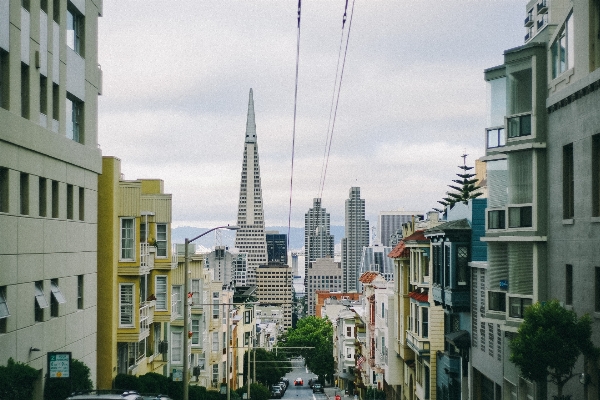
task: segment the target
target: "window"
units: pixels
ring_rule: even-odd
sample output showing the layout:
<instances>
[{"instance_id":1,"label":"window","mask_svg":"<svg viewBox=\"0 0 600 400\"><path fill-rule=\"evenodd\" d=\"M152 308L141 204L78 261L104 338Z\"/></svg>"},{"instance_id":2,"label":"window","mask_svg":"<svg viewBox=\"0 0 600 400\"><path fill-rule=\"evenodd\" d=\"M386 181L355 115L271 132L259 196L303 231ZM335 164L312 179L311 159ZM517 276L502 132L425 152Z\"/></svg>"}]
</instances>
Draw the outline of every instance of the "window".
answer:
<instances>
[{"instance_id":1,"label":"window","mask_svg":"<svg viewBox=\"0 0 600 400\"><path fill-rule=\"evenodd\" d=\"M40 121L44 127L45 125L46 127L44 117L46 116L48 112L47 110L48 106L47 95L47 79L45 76L41 75L40 76L40 112L43 116L40 116Z\"/></svg>"},{"instance_id":2,"label":"window","mask_svg":"<svg viewBox=\"0 0 600 400\"><path fill-rule=\"evenodd\" d=\"M177 364L182 363L183 357L183 332L171 332L171 362Z\"/></svg>"},{"instance_id":3,"label":"window","mask_svg":"<svg viewBox=\"0 0 600 400\"><path fill-rule=\"evenodd\" d=\"M384 319L385 317L385 305L383 302L381 305L381 318Z\"/></svg>"},{"instance_id":4,"label":"window","mask_svg":"<svg viewBox=\"0 0 600 400\"><path fill-rule=\"evenodd\" d=\"M506 312L506 296L505 292L500 292L488 291L488 309L491 311Z\"/></svg>"},{"instance_id":5,"label":"window","mask_svg":"<svg viewBox=\"0 0 600 400\"><path fill-rule=\"evenodd\" d=\"M9 185L9 173L7 168L0 167L0 212L8 213Z\"/></svg>"},{"instance_id":6,"label":"window","mask_svg":"<svg viewBox=\"0 0 600 400\"><path fill-rule=\"evenodd\" d=\"M191 332L192 330L191 344L197 346L200 344L200 320L197 318L192 318L191 321Z\"/></svg>"},{"instance_id":7,"label":"window","mask_svg":"<svg viewBox=\"0 0 600 400\"><path fill-rule=\"evenodd\" d=\"M60 24L60 0L53 0L53 20L58 24Z\"/></svg>"},{"instance_id":8,"label":"window","mask_svg":"<svg viewBox=\"0 0 600 400\"><path fill-rule=\"evenodd\" d=\"M551 48L552 77L553 79L574 66L574 27L572 13L567 18L565 24L558 33L556 40L552 43Z\"/></svg>"},{"instance_id":9,"label":"window","mask_svg":"<svg viewBox=\"0 0 600 400\"><path fill-rule=\"evenodd\" d=\"M40 7L43 12L47 14L48 12L48 0L41 0L40 3Z\"/></svg>"},{"instance_id":10,"label":"window","mask_svg":"<svg viewBox=\"0 0 600 400\"><path fill-rule=\"evenodd\" d=\"M175 315L183 315L182 308L182 286L180 285L176 285L172 286L172 314Z\"/></svg>"},{"instance_id":11,"label":"window","mask_svg":"<svg viewBox=\"0 0 600 400\"><path fill-rule=\"evenodd\" d=\"M487 130L487 147L490 148L503 147L506 143L506 138L504 132L504 128L495 128Z\"/></svg>"},{"instance_id":12,"label":"window","mask_svg":"<svg viewBox=\"0 0 600 400\"><path fill-rule=\"evenodd\" d=\"M52 85L52 117L55 122L56 120L55 124L58 124L60 112L59 97L59 88L58 84L54 83ZM53 126L53 131L57 133L58 133L58 127Z\"/></svg>"},{"instance_id":13,"label":"window","mask_svg":"<svg viewBox=\"0 0 600 400\"><path fill-rule=\"evenodd\" d=\"M84 27L85 29L84 21L85 21L84 17L72 4L68 3L67 10L67 30L66 41L68 46L77 53L83 57L84 55Z\"/></svg>"},{"instance_id":14,"label":"window","mask_svg":"<svg viewBox=\"0 0 600 400\"><path fill-rule=\"evenodd\" d=\"M0 107L9 110L9 94L10 86L9 63L9 53L0 48Z\"/></svg>"},{"instance_id":15,"label":"window","mask_svg":"<svg viewBox=\"0 0 600 400\"><path fill-rule=\"evenodd\" d=\"M156 240L157 252L157 257L167 257L167 224L156 224L157 234Z\"/></svg>"},{"instance_id":16,"label":"window","mask_svg":"<svg viewBox=\"0 0 600 400\"><path fill-rule=\"evenodd\" d=\"M34 307L35 307L34 312L35 322L43 322L44 318L44 309L49 307L48 303L45 297L43 290L43 281L37 281L34 286L35 294L35 299L36 299Z\"/></svg>"},{"instance_id":17,"label":"window","mask_svg":"<svg viewBox=\"0 0 600 400\"><path fill-rule=\"evenodd\" d=\"M212 344L211 348L213 352L217 352L219 349L219 341L218 332L213 332L212 335Z\"/></svg>"},{"instance_id":18,"label":"window","mask_svg":"<svg viewBox=\"0 0 600 400\"><path fill-rule=\"evenodd\" d=\"M51 305L50 307L51 317L59 317L59 304L63 304L67 302L66 301L58 285L58 279L52 279L51 282Z\"/></svg>"},{"instance_id":19,"label":"window","mask_svg":"<svg viewBox=\"0 0 600 400\"><path fill-rule=\"evenodd\" d=\"M595 134L592 139L592 205L593 209L592 212L592 216L596 217L600 216L600 134Z\"/></svg>"},{"instance_id":20,"label":"window","mask_svg":"<svg viewBox=\"0 0 600 400\"><path fill-rule=\"evenodd\" d=\"M21 3L22 3L22 7L29 12L30 10L30 0L22 0Z\"/></svg>"},{"instance_id":21,"label":"window","mask_svg":"<svg viewBox=\"0 0 600 400\"><path fill-rule=\"evenodd\" d=\"M134 260L134 222L135 222L133 218L121 218L121 260Z\"/></svg>"},{"instance_id":22,"label":"window","mask_svg":"<svg viewBox=\"0 0 600 400\"><path fill-rule=\"evenodd\" d=\"M134 327L134 316L133 312L134 306L134 299L133 295L134 285L132 284L119 284L119 305L120 309L119 316L119 327Z\"/></svg>"},{"instance_id":23,"label":"window","mask_svg":"<svg viewBox=\"0 0 600 400\"><path fill-rule=\"evenodd\" d=\"M573 144L570 144L563 147L563 219L569 219L574 217L574 167L573 148Z\"/></svg>"},{"instance_id":24,"label":"window","mask_svg":"<svg viewBox=\"0 0 600 400\"><path fill-rule=\"evenodd\" d=\"M38 204L39 208L38 213L40 217L46 217L47 211L47 179L39 177L38 186Z\"/></svg>"},{"instance_id":25,"label":"window","mask_svg":"<svg viewBox=\"0 0 600 400\"><path fill-rule=\"evenodd\" d=\"M83 122L83 102L71 95L67 93L66 106L66 121L67 125L66 132L66 137L74 141L79 143L83 143Z\"/></svg>"},{"instance_id":26,"label":"window","mask_svg":"<svg viewBox=\"0 0 600 400\"><path fill-rule=\"evenodd\" d=\"M26 173L21 173L20 176L20 213L23 215L29 215L29 175Z\"/></svg>"},{"instance_id":27,"label":"window","mask_svg":"<svg viewBox=\"0 0 600 400\"><path fill-rule=\"evenodd\" d=\"M156 276L155 281L156 305L156 310L167 311L167 276L161 275L160 276Z\"/></svg>"},{"instance_id":28,"label":"window","mask_svg":"<svg viewBox=\"0 0 600 400\"><path fill-rule=\"evenodd\" d=\"M80 187L79 190L79 219L80 221L84 221L85 217L85 191L83 187Z\"/></svg>"},{"instance_id":29,"label":"window","mask_svg":"<svg viewBox=\"0 0 600 400\"><path fill-rule=\"evenodd\" d=\"M426 307L421 307L422 311L422 329L421 336L424 338L428 338L428 308Z\"/></svg>"},{"instance_id":30,"label":"window","mask_svg":"<svg viewBox=\"0 0 600 400\"><path fill-rule=\"evenodd\" d=\"M469 259L468 254L468 247L464 246L457 246L457 280L459 285L465 285L468 281L468 263Z\"/></svg>"},{"instance_id":31,"label":"window","mask_svg":"<svg viewBox=\"0 0 600 400\"><path fill-rule=\"evenodd\" d=\"M59 218L59 185L58 181L53 180L52 183L52 218Z\"/></svg>"},{"instance_id":32,"label":"window","mask_svg":"<svg viewBox=\"0 0 600 400\"><path fill-rule=\"evenodd\" d=\"M21 65L21 116L28 119L30 115L30 107L29 103L30 97L30 87L29 70L29 66L23 63Z\"/></svg>"},{"instance_id":33,"label":"window","mask_svg":"<svg viewBox=\"0 0 600 400\"><path fill-rule=\"evenodd\" d=\"M566 266L565 273L566 271L565 278L565 304L568 305L573 305L573 269L572 265L567 264Z\"/></svg>"},{"instance_id":34,"label":"window","mask_svg":"<svg viewBox=\"0 0 600 400\"><path fill-rule=\"evenodd\" d=\"M74 189L72 184L67 184L67 219L73 219L73 206L74 208L73 200L74 192L73 194Z\"/></svg>"},{"instance_id":35,"label":"window","mask_svg":"<svg viewBox=\"0 0 600 400\"><path fill-rule=\"evenodd\" d=\"M508 118L507 122L508 126L508 137L511 138L526 136L530 136L532 132L531 127L531 114L526 114Z\"/></svg>"},{"instance_id":36,"label":"window","mask_svg":"<svg viewBox=\"0 0 600 400\"><path fill-rule=\"evenodd\" d=\"M250 332L245 332L244 335L244 345L247 346L250 344L250 340L251 334Z\"/></svg>"},{"instance_id":37,"label":"window","mask_svg":"<svg viewBox=\"0 0 600 400\"><path fill-rule=\"evenodd\" d=\"M352 328L351 326L347 326L346 329L346 335L347 337L351 337L353 336L352 333Z\"/></svg>"},{"instance_id":38,"label":"window","mask_svg":"<svg viewBox=\"0 0 600 400\"><path fill-rule=\"evenodd\" d=\"M218 292L214 292L213 294L213 298L212 303L213 301L212 312L212 317L213 319L217 319L220 317L219 302L218 296ZM215 293L217 296L217 298L215 298Z\"/></svg>"},{"instance_id":39,"label":"window","mask_svg":"<svg viewBox=\"0 0 600 400\"><path fill-rule=\"evenodd\" d=\"M595 267L595 306L594 311L596 312L600 312L600 267Z\"/></svg>"},{"instance_id":40,"label":"window","mask_svg":"<svg viewBox=\"0 0 600 400\"><path fill-rule=\"evenodd\" d=\"M490 210L492 211L488 211L488 229L505 229L505 210Z\"/></svg>"},{"instance_id":41,"label":"window","mask_svg":"<svg viewBox=\"0 0 600 400\"><path fill-rule=\"evenodd\" d=\"M219 374L219 367L218 363L214 363L212 367L212 381L215 387L218 382Z\"/></svg>"},{"instance_id":42,"label":"window","mask_svg":"<svg viewBox=\"0 0 600 400\"><path fill-rule=\"evenodd\" d=\"M244 323L246 324L250 324L251 322L251 312L249 311L245 311L244 314Z\"/></svg>"},{"instance_id":43,"label":"window","mask_svg":"<svg viewBox=\"0 0 600 400\"><path fill-rule=\"evenodd\" d=\"M526 206L522 207L509 207L509 227L511 228L532 227L532 206Z\"/></svg>"},{"instance_id":44,"label":"window","mask_svg":"<svg viewBox=\"0 0 600 400\"><path fill-rule=\"evenodd\" d=\"M84 278L83 274L78 276L77 289L77 305L78 309L83 309L84 307Z\"/></svg>"},{"instance_id":45,"label":"window","mask_svg":"<svg viewBox=\"0 0 600 400\"><path fill-rule=\"evenodd\" d=\"M144 223L140 223L140 239L141 243L147 243L148 239L147 235L146 224Z\"/></svg>"},{"instance_id":46,"label":"window","mask_svg":"<svg viewBox=\"0 0 600 400\"><path fill-rule=\"evenodd\" d=\"M0 286L0 333L7 333L7 319L10 315L9 309L7 303L6 286Z\"/></svg>"},{"instance_id":47,"label":"window","mask_svg":"<svg viewBox=\"0 0 600 400\"><path fill-rule=\"evenodd\" d=\"M509 303L510 311L509 316L513 318L523 318L525 309L532 305L532 299L526 298L514 297L509 298Z\"/></svg>"},{"instance_id":48,"label":"window","mask_svg":"<svg viewBox=\"0 0 600 400\"><path fill-rule=\"evenodd\" d=\"M191 281L192 297L192 304L195 305L200 305L201 303L201 281L198 279L192 279Z\"/></svg>"}]
</instances>

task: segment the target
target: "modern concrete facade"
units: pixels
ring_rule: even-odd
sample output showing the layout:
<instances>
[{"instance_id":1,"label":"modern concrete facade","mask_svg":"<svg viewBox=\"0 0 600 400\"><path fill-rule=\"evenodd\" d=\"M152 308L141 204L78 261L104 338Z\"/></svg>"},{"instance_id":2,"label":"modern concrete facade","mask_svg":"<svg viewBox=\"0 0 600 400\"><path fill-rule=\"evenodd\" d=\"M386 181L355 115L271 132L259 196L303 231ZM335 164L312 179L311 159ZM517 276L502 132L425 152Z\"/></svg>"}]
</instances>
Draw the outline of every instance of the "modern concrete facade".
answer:
<instances>
[{"instance_id":1,"label":"modern concrete facade","mask_svg":"<svg viewBox=\"0 0 600 400\"><path fill-rule=\"evenodd\" d=\"M396 234L397 231L401 230L403 224L410 221L414 218L419 219L424 216L422 212L414 211L406 211L398 210L396 211L381 211L378 216L377 237L380 244L384 246L393 247L396 243L391 243L392 236Z\"/></svg>"},{"instance_id":2,"label":"modern concrete facade","mask_svg":"<svg viewBox=\"0 0 600 400\"><path fill-rule=\"evenodd\" d=\"M226 285L230 284L234 278L234 265L235 256L230 252L226 246L217 246L209 253L205 254L205 267L214 271L213 275L215 280L222 282Z\"/></svg>"},{"instance_id":3,"label":"modern concrete facade","mask_svg":"<svg viewBox=\"0 0 600 400\"><path fill-rule=\"evenodd\" d=\"M50 2L6 0L0 2L0 301L0 365L5 365L10 357L39 371L35 386L34 399L41 399L43 394L43 379L47 372L47 352L71 352L73 358L80 360L90 368L92 380L96 382L96 336L97 222L98 176L103 170L97 136L97 97L101 90L101 77L97 54L97 21L102 12L102 2L89 0Z\"/></svg>"},{"instance_id":4,"label":"modern concrete facade","mask_svg":"<svg viewBox=\"0 0 600 400\"><path fill-rule=\"evenodd\" d=\"M256 271L259 266L267 263L267 250L265 234L263 201L261 184L259 160L257 139L253 97L253 92L250 88L246 130L245 136L238 211L237 225L240 229L236 231L235 246L239 251L247 253L247 269L245 285L256 285Z\"/></svg>"},{"instance_id":5,"label":"modern concrete facade","mask_svg":"<svg viewBox=\"0 0 600 400\"><path fill-rule=\"evenodd\" d=\"M304 233L305 237L304 243L305 281L305 287L307 284L308 270L311 262L319 258L334 257L334 238L330 233L330 214L322 207L320 198L314 198L312 207L305 214L305 229Z\"/></svg>"},{"instance_id":6,"label":"modern concrete facade","mask_svg":"<svg viewBox=\"0 0 600 400\"><path fill-rule=\"evenodd\" d=\"M307 307L308 307L307 314L312 316L316 315L316 291L340 292L342 288L342 278L341 263L334 261L334 259L330 257L325 258L320 258L310 263L310 264L306 278L307 285L306 285Z\"/></svg>"},{"instance_id":7,"label":"modern concrete facade","mask_svg":"<svg viewBox=\"0 0 600 400\"><path fill-rule=\"evenodd\" d=\"M352 187L349 191L349 197L345 202L345 236L341 242L341 258L343 278L343 292L357 291L359 288L358 280L360 272L360 263L363 247L369 246L369 223L365 218L365 200L360 198L360 187Z\"/></svg>"},{"instance_id":8,"label":"modern concrete facade","mask_svg":"<svg viewBox=\"0 0 600 400\"><path fill-rule=\"evenodd\" d=\"M285 331L291 327L292 319L292 272L290 267L286 265L277 263L268 263L270 264L260 266L256 271L256 284L257 288L256 293L257 301L263 305L272 305L280 308L282 315L282 326Z\"/></svg>"},{"instance_id":9,"label":"modern concrete facade","mask_svg":"<svg viewBox=\"0 0 600 400\"><path fill-rule=\"evenodd\" d=\"M172 343L169 353L171 361L181 360L183 355L181 346L183 333L181 328L177 337L170 329L170 323L183 315L183 266L179 282L175 283L176 255L172 251L170 242L171 222L171 194L164 194L162 181L157 179L123 180L119 159L105 156L102 160L103 169L98 181L98 277L97 281L99 297L98 308L98 389L110 389L117 374L143 375L149 371L167 375L169 360L164 342Z\"/></svg>"}]
</instances>

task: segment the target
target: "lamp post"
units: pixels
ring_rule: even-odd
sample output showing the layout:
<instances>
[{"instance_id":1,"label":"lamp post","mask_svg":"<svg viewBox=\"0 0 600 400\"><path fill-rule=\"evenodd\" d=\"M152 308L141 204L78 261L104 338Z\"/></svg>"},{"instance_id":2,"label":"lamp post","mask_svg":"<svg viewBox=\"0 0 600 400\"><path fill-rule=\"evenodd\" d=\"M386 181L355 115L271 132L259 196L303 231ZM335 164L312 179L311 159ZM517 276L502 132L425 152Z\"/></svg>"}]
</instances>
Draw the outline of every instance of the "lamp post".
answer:
<instances>
[{"instance_id":1,"label":"lamp post","mask_svg":"<svg viewBox=\"0 0 600 400\"><path fill-rule=\"evenodd\" d=\"M189 251L189 244L211 232L219 229L238 230L240 227L226 225L228 226L221 226L213 228L191 239L185 238L184 261L184 291L185 295L184 310L184 325L183 346L184 350L183 371L183 400L189 400L189 383L188 379L189 373L189 360L188 356L189 346L189 336L188 336L190 321L190 305L187 296L190 290Z\"/></svg>"}]
</instances>

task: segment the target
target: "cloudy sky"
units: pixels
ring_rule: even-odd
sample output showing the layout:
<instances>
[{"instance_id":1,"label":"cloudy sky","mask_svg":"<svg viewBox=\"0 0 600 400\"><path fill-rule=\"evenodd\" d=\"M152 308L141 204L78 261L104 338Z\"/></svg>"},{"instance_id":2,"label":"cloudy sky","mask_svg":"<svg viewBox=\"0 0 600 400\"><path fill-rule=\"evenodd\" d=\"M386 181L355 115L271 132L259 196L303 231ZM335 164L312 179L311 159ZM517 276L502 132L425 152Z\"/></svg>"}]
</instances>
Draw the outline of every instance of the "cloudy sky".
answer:
<instances>
[{"instance_id":1,"label":"cloudy sky","mask_svg":"<svg viewBox=\"0 0 600 400\"><path fill-rule=\"evenodd\" d=\"M266 225L287 225L289 209L297 35L297 0L107 0L99 24L99 59L103 72L103 94L99 100L99 141L103 154L120 158L125 179L163 178L166 193L172 193L174 226L211 227L236 222L249 88L253 87ZM486 89L482 70L502 63L504 50L523 44L525 0L349 0L345 35L351 29L322 203L330 213L333 225L344 225L344 202L351 186L360 186L368 217L374 225L379 212L399 209L425 211L435 207L458 170L462 152L467 151L469 165L484 153L484 130L486 123ZM298 94L291 224L302 228L305 213L318 195L338 58L345 0L303 0L302 5ZM350 27L351 6L355 7Z\"/></svg>"}]
</instances>

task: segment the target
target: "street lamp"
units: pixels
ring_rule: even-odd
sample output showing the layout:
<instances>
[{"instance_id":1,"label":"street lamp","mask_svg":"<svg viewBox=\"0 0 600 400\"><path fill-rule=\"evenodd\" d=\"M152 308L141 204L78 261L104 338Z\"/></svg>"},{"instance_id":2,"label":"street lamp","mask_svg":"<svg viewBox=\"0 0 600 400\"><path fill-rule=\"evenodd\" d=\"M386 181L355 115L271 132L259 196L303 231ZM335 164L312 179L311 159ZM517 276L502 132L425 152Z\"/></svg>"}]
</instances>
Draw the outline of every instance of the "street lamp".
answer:
<instances>
[{"instance_id":1,"label":"street lamp","mask_svg":"<svg viewBox=\"0 0 600 400\"><path fill-rule=\"evenodd\" d=\"M184 310L184 325L183 346L184 350L183 371L183 400L189 400L189 389L188 385L189 365L188 351L189 345L189 338L188 334L190 322L190 305L187 296L190 290L189 252L189 244L211 232L219 229L238 230L239 226L221 226L213 228L191 239L185 238L184 261L184 291L185 295Z\"/></svg>"}]
</instances>

